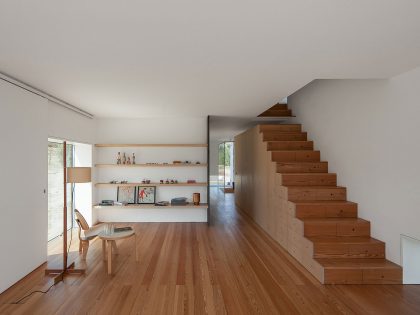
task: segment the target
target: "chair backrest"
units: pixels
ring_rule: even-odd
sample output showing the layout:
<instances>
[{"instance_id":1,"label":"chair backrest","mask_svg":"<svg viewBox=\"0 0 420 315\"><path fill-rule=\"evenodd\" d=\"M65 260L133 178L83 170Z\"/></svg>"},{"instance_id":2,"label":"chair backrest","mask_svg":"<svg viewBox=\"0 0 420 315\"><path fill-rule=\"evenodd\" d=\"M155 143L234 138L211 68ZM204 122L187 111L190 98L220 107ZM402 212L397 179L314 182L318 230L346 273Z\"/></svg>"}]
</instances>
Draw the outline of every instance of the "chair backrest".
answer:
<instances>
[{"instance_id":1,"label":"chair backrest","mask_svg":"<svg viewBox=\"0 0 420 315\"><path fill-rule=\"evenodd\" d=\"M89 230L89 225L81 213L76 209L74 210L76 217L76 221L81 229L84 230Z\"/></svg>"}]
</instances>

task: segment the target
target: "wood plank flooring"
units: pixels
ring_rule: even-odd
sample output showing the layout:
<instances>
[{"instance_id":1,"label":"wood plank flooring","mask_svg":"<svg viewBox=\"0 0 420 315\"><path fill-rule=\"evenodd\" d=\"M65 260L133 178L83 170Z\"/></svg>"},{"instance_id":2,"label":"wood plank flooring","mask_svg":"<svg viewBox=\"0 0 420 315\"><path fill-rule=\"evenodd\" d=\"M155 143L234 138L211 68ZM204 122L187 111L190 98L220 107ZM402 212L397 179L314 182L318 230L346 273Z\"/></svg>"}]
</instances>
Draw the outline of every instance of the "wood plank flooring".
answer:
<instances>
[{"instance_id":1,"label":"wood plank flooring","mask_svg":"<svg viewBox=\"0 0 420 315\"><path fill-rule=\"evenodd\" d=\"M0 314L227 314L420 314L420 286L386 285L322 285L251 220L236 209L233 203L234 195L222 193L214 189L212 195L213 225L185 223L148 223L132 224L138 234L139 263L135 261L131 238L118 243L119 253L115 260L114 276L107 276L106 264L102 260L101 243L98 239L91 244L87 259L87 274L83 276L69 276L46 294L36 293L18 305L10 304L33 290L46 290L53 280L43 274L45 266L39 268L0 296ZM77 242L71 247L77 250Z\"/></svg>"}]
</instances>

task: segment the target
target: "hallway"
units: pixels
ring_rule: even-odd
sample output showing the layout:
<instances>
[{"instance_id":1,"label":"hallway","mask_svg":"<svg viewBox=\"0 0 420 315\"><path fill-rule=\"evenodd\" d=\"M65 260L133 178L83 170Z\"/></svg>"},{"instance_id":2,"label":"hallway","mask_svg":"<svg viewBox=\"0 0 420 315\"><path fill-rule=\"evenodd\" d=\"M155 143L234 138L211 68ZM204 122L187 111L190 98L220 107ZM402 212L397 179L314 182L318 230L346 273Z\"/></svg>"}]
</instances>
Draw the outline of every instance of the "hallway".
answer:
<instances>
[{"instance_id":1,"label":"hallway","mask_svg":"<svg viewBox=\"0 0 420 315\"><path fill-rule=\"evenodd\" d=\"M33 290L45 290L50 286L52 279L44 276L44 265L39 268L0 296L0 314L203 314L371 314L420 314L420 286L382 285L339 285L323 286L247 217L234 208L234 194L224 194L213 188L211 193L213 225L190 223L147 223L131 224L139 234L138 246L140 261L136 264L132 250L132 240L125 240L118 244L119 250L113 276L107 276L106 265L102 260L101 243L97 239L90 247L87 260L87 273L85 277L73 276L67 277L64 283L60 283L45 294L36 293L23 301L21 305L10 304Z\"/></svg>"}]
</instances>

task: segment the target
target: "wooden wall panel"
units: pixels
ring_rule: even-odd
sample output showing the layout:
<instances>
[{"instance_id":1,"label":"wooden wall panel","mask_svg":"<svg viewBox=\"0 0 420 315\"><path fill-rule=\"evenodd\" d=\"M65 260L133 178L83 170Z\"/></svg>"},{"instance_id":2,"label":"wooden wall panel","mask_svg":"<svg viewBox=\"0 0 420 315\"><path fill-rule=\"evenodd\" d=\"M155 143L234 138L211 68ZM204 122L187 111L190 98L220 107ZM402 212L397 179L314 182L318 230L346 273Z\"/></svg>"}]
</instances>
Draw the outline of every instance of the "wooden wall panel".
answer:
<instances>
[{"instance_id":1,"label":"wooden wall panel","mask_svg":"<svg viewBox=\"0 0 420 315\"><path fill-rule=\"evenodd\" d=\"M263 137L257 126L235 137L235 162L236 168L235 181L235 201L238 206L251 217L274 239L294 257L320 281L323 282L323 267L313 259L313 244L304 237L304 227L303 222L295 217L295 205L288 201L288 191L286 187L280 185L281 181L281 175L276 172L277 164L272 161L272 156L271 152L267 150L267 142L263 142Z\"/></svg>"}]
</instances>

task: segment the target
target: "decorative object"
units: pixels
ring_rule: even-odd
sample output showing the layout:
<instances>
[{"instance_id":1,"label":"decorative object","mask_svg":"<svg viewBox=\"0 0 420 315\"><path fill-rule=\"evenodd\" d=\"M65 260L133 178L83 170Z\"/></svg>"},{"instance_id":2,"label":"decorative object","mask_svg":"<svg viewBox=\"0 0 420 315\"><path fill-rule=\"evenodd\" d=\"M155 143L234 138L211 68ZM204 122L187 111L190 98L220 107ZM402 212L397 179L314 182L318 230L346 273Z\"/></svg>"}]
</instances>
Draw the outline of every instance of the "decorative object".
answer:
<instances>
[{"instance_id":1,"label":"decorative object","mask_svg":"<svg viewBox=\"0 0 420 315\"><path fill-rule=\"evenodd\" d=\"M126 155L124 151L122 159L122 164L124 164L125 165L127 161Z\"/></svg>"},{"instance_id":2,"label":"decorative object","mask_svg":"<svg viewBox=\"0 0 420 315\"><path fill-rule=\"evenodd\" d=\"M198 165L202 163L199 161L196 162L197 166Z\"/></svg>"},{"instance_id":3,"label":"decorative object","mask_svg":"<svg viewBox=\"0 0 420 315\"><path fill-rule=\"evenodd\" d=\"M194 205L199 205L200 203L200 193L193 193L193 201Z\"/></svg>"},{"instance_id":4,"label":"decorative object","mask_svg":"<svg viewBox=\"0 0 420 315\"><path fill-rule=\"evenodd\" d=\"M182 161L176 160L175 161L174 159L173 164L182 164Z\"/></svg>"},{"instance_id":5,"label":"decorative object","mask_svg":"<svg viewBox=\"0 0 420 315\"><path fill-rule=\"evenodd\" d=\"M136 154L132 153L132 164L136 164L135 155Z\"/></svg>"},{"instance_id":6,"label":"decorative object","mask_svg":"<svg viewBox=\"0 0 420 315\"><path fill-rule=\"evenodd\" d=\"M160 180L160 184L164 184L164 180Z\"/></svg>"},{"instance_id":7,"label":"decorative object","mask_svg":"<svg viewBox=\"0 0 420 315\"><path fill-rule=\"evenodd\" d=\"M128 187L118 187L117 194L117 201L120 202L128 204L133 204L135 203L136 191L135 187L131 186L126 186Z\"/></svg>"},{"instance_id":8,"label":"decorative object","mask_svg":"<svg viewBox=\"0 0 420 315\"><path fill-rule=\"evenodd\" d=\"M47 274L55 274L54 283L55 284L64 279L64 276L68 274L84 274L86 269L76 269L74 262L68 265L68 258L67 225L67 183L87 183L91 181L91 167L67 167L67 142L63 140L63 173L64 177L63 186L63 199L64 203L63 210L63 247L62 251L63 259L63 263L62 268L58 269L46 269L45 272Z\"/></svg>"},{"instance_id":9,"label":"decorative object","mask_svg":"<svg viewBox=\"0 0 420 315\"><path fill-rule=\"evenodd\" d=\"M187 199L186 197L179 197L171 199L171 205L177 206L177 205L179 206L186 205L188 204Z\"/></svg>"},{"instance_id":10,"label":"decorative object","mask_svg":"<svg viewBox=\"0 0 420 315\"><path fill-rule=\"evenodd\" d=\"M196 180L192 179L188 179L187 182L189 184L197 183L196 182Z\"/></svg>"},{"instance_id":11,"label":"decorative object","mask_svg":"<svg viewBox=\"0 0 420 315\"><path fill-rule=\"evenodd\" d=\"M137 203L140 204L154 204L156 201L156 187L154 186L138 186L137 189Z\"/></svg>"},{"instance_id":12,"label":"decorative object","mask_svg":"<svg viewBox=\"0 0 420 315\"><path fill-rule=\"evenodd\" d=\"M118 152L117 157L117 165L120 165L122 163L121 158L121 154L122 153Z\"/></svg>"},{"instance_id":13,"label":"decorative object","mask_svg":"<svg viewBox=\"0 0 420 315\"><path fill-rule=\"evenodd\" d=\"M157 206L168 206L169 204L169 202L167 201L161 201L154 204Z\"/></svg>"},{"instance_id":14,"label":"decorative object","mask_svg":"<svg viewBox=\"0 0 420 315\"><path fill-rule=\"evenodd\" d=\"M112 200L102 200L101 203L98 204L101 206L112 206L114 205L114 201Z\"/></svg>"},{"instance_id":15,"label":"decorative object","mask_svg":"<svg viewBox=\"0 0 420 315\"><path fill-rule=\"evenodd\" d=\"M165 184L169 184L170 183L168 178L165 182Z\"/></svg>"},{"instance_id":16,"label":"decorative object","mask_svg":"<svg viewBox=\"0 0 420 315\"><path fill-rule=\"evenodd\" d=\"M127 165L131 165L131 158L129 157L127 157L126 165L127 163Z\"/></svg>"}]
</instances>

